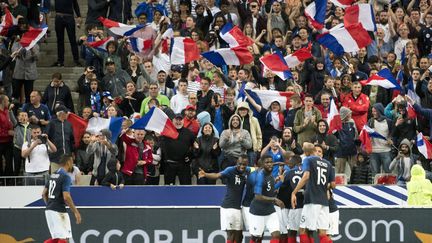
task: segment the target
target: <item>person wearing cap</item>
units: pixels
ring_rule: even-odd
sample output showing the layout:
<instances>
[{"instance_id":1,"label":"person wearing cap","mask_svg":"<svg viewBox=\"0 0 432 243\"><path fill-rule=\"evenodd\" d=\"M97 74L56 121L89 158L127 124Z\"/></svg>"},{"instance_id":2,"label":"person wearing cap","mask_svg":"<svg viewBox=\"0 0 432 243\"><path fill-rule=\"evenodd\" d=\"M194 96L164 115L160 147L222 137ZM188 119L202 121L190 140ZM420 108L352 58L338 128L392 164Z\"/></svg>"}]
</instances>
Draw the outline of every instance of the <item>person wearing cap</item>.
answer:
<instances>
[{"instance_id":1,"label":"person wearing cap","mask_svg":"<svg viewBox=\"0 0 432 243\"><path fill-rule=\"evenodd\" d=\"M187 128L196 136L198 135L198 131L200 130L200 124L196 118L196 107L191 105L186 106L186 107L184 112L185 116L183 120L184 124L184 127Z\"/></svg>"},{"instance_id":2,"label":"person wearing cap","mask_svg":"<svg viewBox=\"0 0 432 243\"><path fill-rule=\"evenodd\" d=\"M210 25L211 24L213 19L213 15L210 9L206 6L201 4L197 4L195 7L196 17L196 28L202 30L203 32L203 36L206 36L208 32ZM206 13L206 16L203 14Z\"/></svg>"},{"instance_id":3,"label":"person wearing cap","mask_svg":"<svg viewBox=\"0 0 432 243\"><path fill-rule=\"evenodd\" d=\"M105 64L107 72L106 73L102 80L102 89L106 91L110 91L112 96L115 97L119 97L123 96L126 92L126 84L131 78L129 74L120 67L116 70L116 64L113 58L107 58Z\"/></svg>"},{"instance_id":4,"label":"person wearing cap","mask_svg":"<svg viewBox=\"0 0 432 243\"><path fill-rule=\"evenodd\" d=\"M48 85L45 90L42 99L42 103L47 105L50 110L51 114L55 114L55 105L60 102L71 112L74 112L74 106L73 102L70 88L63 82L61 73L54 73L52 76L52 81Z\"/></svg>"},{"instance_id":5,"label":"person wearing cap","mask_svg":"<svg viewBox=\"0 0 432 243\"><path fill-rule=\"evenodd\" d=\"M49 154L51 165L51 173L55 172L60 168L59 163L61 156L71 154L74 150L74 138L73 129L71 123L67 119L69 110L63 105L58 105L55 109L56 118L52 119L48 124L46 129L46 133L48 137L57 148L57 151Z\"/></svg>"},{"instance_id":6,"label":"person wearing cap","mask_svg":"<svg viewBox=\"0 0 432 243\"><path fill-rule=\"evenodd\" d=\"M180 112L174 115L172 121L179 134L177 139L173 139L168 137L162 136L161 135L160 144L165 163L165 185L175 185L176 176L178 176L181 185L191 185L191 161L193 145L195 141L195 137L193 133L188 129L184 127L183 116Z\"/></svg>"},{"instance_id":7,"label":"person wearing cap","mask_svg":"<svg viewBox=\"0 0 432 243\"><path fill-rule=\"evenodd\" d=\"M357 148L355 142L358 136L358 132L356 128L355 123L351 116L352 112L349 108L342 106L339 111L342 123L342 129L335 134L340 142L335 154L336 159L335 163L335 167L336 173L345 173L347 164L351 168L350 173L351 173L353 166L355 162L355 157L357 154ZM347 174L348 182L352 174Z\"/></svg>"},{"instance_id":8,"label":"person wearing cap","mask_svg":"<svg viewBox=\"0 0 432 243\"><path fill-rule=\"evenodd\" d=\"M343 102L342 101L342 105L348 108L352 111L352 118L355 122L357 130L360 131L366 123L367 121L368 114L370 103L369 98L366 94L362 93L362 85L358 82L353 82L352 87L351 86L352 91L350 94L346 95Z\"/></svg>"},{"instance_id":9,"label":"person wearing cap","mask_svg":"<svg viewBox=\"0 0 432 243\"><path fill-rule=\"evenodd\" d=\"M151 99L157 99L159 102L160 106L164 106L168 107L170 106L170 102L167 96L160 94L159 89L159 85L156 83L151 83L149 87L149 96L144 99L141 104L140 114L143 116L148 112L150 108L149 108L148 104Z\"/></svg>"}]
</instances>

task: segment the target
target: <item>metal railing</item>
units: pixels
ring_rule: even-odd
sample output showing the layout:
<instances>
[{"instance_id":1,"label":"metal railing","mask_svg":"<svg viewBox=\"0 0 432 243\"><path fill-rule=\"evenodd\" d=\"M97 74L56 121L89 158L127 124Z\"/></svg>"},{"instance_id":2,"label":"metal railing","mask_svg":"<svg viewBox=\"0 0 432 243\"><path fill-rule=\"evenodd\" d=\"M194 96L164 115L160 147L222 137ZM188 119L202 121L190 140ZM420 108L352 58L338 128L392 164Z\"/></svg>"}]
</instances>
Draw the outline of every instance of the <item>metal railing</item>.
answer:
<instances>
[{"instance_id":1,"label":"metal railing","mask_svg":"<svg viewBox=\"0 0 432 243\"><path fill-rule=\"evenodd\" d=\"M4 176L0 177L0 186L36 186L45 185L46 179L46 177L42 175L38 176Z\"/></svg>"}]
</instances>

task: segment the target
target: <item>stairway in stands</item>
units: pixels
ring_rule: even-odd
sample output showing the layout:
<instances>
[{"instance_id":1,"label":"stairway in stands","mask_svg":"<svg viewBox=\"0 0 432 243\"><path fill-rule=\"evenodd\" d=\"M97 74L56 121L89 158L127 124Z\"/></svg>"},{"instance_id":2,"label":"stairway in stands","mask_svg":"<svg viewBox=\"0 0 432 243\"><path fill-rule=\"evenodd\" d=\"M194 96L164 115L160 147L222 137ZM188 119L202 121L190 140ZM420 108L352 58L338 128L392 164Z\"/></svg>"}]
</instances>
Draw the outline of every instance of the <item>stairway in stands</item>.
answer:
<instances>
[{"instance_id":1,"label":"stairway in stands","mask_svg":"<svg viewBox=\"0 0 432 243\"><path fill-rule=\"evenodd\" d=\"M55 14L53 11L50 15L48 24L51 35L46 40L39 43L40 47L40 56L37 65L39 78L35 82L34 89L43 92L48 84L50 83L52 74L56 72L62 73L63 81L71 88L75 109L78 102L77 81L84 69L83 67L74 67L73 59L69 39L65 30L65 67L50 67L50 65L57 61L57 53L56 34L54 26ZM87 0L78 0L78 5L79 3L82 19L82 24L80 29L76 28L76 40L81 36L85 34L85 23L88 6L87 5ZM132 11L134 11L137 3L142 1L133 0ZM81 62L84 66L84 62L82 59Z\"/></svg>"}]
</instances>

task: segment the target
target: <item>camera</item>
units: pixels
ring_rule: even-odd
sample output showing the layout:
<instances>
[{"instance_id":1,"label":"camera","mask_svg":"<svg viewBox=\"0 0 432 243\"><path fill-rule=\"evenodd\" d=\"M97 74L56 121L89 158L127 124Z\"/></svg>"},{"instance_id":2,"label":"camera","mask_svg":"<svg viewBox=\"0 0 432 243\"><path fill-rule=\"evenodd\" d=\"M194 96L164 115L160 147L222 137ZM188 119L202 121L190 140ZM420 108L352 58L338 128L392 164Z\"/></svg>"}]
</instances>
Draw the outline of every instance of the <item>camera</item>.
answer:
<instances>
[{"instance_id":1,"label":"camera","mask_svg":"<svg viewBox=\"0 0 432 243\"><path fill-rule=\"evenodd\" d=\"M47 142L47 137L42 135L38 135L38 139L43 143L41 144L46 144Z\"/></svg>"}]
</instances>

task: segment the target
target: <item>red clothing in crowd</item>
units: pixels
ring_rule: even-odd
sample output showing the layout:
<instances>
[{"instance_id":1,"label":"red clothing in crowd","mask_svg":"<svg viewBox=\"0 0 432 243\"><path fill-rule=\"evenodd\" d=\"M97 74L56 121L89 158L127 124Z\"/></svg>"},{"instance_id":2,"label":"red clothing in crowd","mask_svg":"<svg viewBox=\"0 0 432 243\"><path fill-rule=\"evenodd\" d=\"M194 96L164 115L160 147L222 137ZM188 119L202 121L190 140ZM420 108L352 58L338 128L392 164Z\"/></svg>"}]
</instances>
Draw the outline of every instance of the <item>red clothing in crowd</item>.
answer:
<instances>
[{"instance_id":1,"label":"red clothing in crowd","mask_svg":"<svg viewBox=\"0 0 432 243\"><path fill-rule=\"evenodd\" d=\"M4 110L0 110L0 143L5 143L10 142L13 140L13 136L9 135L8 131L13 130L13 125L10 119L9 115L9 111L6 107Z\"/></svg>"},{"instance_id":2,"label":"red clothing in crowd","mask_svg":"<svg viewBox=\"0 0 432 243\"><path fill-rule=\"evenodd\" d=\"M130 176L132 175L137 165L139 158L139 148L138 144L135 139L132 138L125 134L124 133L121 137L122 141L126 143L125 157L124 166L123 164L122 172ZM152 163L153 159L152 150L150 145L144 141L143 140L144 146L144 148L142 154L142 159L139 160L143 160L147 163L143 166L144 178L146 178L147 174L147 168L148 164Z\"/></svg>"},{"instance_id":3,"label":"red clothing in crowd","mask_svg":"<svg viewBox=\"0 0 432 243\"><path fill-rule=\"evenodd\" d=\"M326 120L330 111L330 107L327 108L323 108L325 107L321 104L317 104L319 105L315 105L315 106L320 112L323 120Z\"/></svg>"},{"instance_id":4,"label":"red clothing in crowd","mask_svg":"<svg viewBox=\"0 0 432 243\"><path fill-rule=\"evenodd\" d=\"M191 119L191 120L186 117L183 119L184 125L184 127L188 129L196 136L197 136L200 128L200 125L196 118Z\"/></svg>"},{"instance_id":5,"label":"red clothing in crowd","mask_svg":"<svg viewBox=\"0 0 432 243\"><path fill-rule=\"evenodd\" d=\"M356 125L358 131L360 131L367 122L368 112L370 104L369 97L366 95L362 93L356 98L353 97L352 93L351 93L345 97L342 105L348 108L352 111L352 117Z\"/></svg>"}]
</instances>

